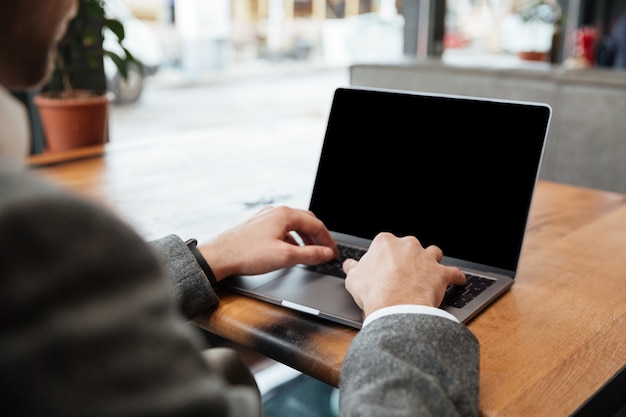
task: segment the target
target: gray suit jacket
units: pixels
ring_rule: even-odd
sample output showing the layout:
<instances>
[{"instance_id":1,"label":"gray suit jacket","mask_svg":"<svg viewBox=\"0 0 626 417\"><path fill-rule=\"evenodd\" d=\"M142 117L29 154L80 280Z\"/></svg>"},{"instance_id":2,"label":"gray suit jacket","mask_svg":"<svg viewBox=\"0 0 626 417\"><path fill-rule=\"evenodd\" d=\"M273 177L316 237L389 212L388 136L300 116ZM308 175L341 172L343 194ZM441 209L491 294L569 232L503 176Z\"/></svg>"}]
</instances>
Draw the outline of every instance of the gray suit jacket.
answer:
<instances>
[{"instance_id":1,"label":"gray suit jacket","mask_svg":"<svg viewBox=\"0 0 626 417\"><path fill-rule=\"evenodd\" d=\"M226 379L220 370L203 359L200 341L185 320L217 304L217 297L181 238L171 235L147 245L133 230L107 211L21 173L0 169L0 376L0 415L23 416L241 416L260 415L259 393L249 385L238 385ZM341 413L346 416L367 415L476 415L478 411L478 342L464 326L437 317L400 315L379 319L358 334L346 357L341 384Z\"/></svg>"}]
</instances>

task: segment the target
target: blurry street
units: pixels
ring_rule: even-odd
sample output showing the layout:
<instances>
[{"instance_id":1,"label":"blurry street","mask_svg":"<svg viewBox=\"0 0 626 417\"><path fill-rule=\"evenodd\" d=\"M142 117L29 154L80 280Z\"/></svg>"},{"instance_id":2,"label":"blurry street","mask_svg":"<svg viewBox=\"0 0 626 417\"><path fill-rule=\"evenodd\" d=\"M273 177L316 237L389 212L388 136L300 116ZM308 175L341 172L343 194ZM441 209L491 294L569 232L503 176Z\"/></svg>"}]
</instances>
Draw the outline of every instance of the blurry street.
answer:
<instances>
[{"instance_id":1,"label":"blurry street","mask_svg":"<svg viewBox=\"0 0 626 417\"><path fill-rule=\"evenodd\" d=\"M154 137L171 137L174 141L176 135L230 127L244 129L262 129L270 131L298 123L324 125L334 89L348 84L348 69L295 69L291 70L285 69L218 78L202 81L188 82L179 74L167 69L149 79L139 103L113 106L110 124L111 142L124 142Z\"/></svg>"}]
</instances>

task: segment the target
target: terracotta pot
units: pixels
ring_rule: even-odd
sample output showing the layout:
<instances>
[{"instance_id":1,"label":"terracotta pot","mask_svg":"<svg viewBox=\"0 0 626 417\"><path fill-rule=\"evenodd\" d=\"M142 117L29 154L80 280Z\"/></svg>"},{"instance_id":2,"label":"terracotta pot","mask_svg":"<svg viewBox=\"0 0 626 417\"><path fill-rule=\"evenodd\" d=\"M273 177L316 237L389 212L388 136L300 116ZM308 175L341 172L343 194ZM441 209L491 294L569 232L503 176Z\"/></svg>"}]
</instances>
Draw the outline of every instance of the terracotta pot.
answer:
<instances>
[{"instance_id":1,"label":"terracotta pot","mask_svg":"<svg viewBox=\"0 0 626 417\"><path fill-rule=\"evenodd\" d=\"M40 94L34 97L34 103L37 105L46 139L46 150L51 151L62 151L90 145L101 144L107 141L108 135L108 110L111 99L110 95L96 95L78 91L76 97L68 98L51 98L44 94Z\"/></svg>"}]
</instances>

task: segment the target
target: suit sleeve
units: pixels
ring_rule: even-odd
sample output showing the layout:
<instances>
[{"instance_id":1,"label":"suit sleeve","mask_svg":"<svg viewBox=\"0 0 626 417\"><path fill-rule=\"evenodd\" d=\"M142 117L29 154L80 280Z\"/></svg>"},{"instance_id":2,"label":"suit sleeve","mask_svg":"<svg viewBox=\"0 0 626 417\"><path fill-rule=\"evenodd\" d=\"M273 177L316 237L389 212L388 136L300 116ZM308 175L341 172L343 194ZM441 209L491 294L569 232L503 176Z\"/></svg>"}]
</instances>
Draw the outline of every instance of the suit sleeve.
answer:
<instances>
[{"instance_id":1,"label":"suit sleeve","mask_svg":"<svg viewBox=\"0 0 626 417\"><path fill-rule=\"evenodd\" d=\"M371 323L359 332L352 343L344 361L340 383L340 415L345 416L478 416L479 346L475 337L466 327L445 318L426 315L398 314L380 318Z\"/></svg>"},{"instance_id":2,"label":"suit sleeve","mask_svg":"<svg viewBox=\"0 0 626 417\"><path fill-rule=\"evenodd\" d=\"M154 252L139 236L109 213L93 205L25 179L15 180L0 176L0 314L2 326L0 337L0 385L3 391L0 415L97 416L241 416L260 415L259 392L249 386L232 384L204 360L201 351L204 347L193 327L186 323L176 306L169 282Z\"/></svg>"},{"instance_id":3,"label":"suit sleeve","mask_svg":"<svg viewBox=\"0 0 626 417\"><path fill-rule=\"evenodd\" d=\"M174 288L174 295L180 310L187 319L191 319L201 313L205 312L217 303L218 299L206 276L198 264L195 258L181 238L175 235L170 235L150 242L151 246L155 249Z\"/></svg>"}]
</instances>

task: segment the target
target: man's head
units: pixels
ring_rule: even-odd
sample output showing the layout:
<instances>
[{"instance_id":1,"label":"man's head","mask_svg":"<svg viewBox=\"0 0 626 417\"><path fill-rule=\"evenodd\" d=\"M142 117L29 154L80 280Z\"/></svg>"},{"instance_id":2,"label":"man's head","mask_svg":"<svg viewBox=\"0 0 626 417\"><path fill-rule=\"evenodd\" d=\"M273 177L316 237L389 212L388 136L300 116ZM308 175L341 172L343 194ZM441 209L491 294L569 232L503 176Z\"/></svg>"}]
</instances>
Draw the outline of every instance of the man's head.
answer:
<instances>
[{"instance_id":1,"label":"man's head","mask_svg":"<svg viewBox=\"0 0 626 417\"><path fill-rule=\"evenodd\" d=\"M52 55L57 43L62 37L70 20L74 17L78 6L78 0L0 0L0 83L6 88L13 90L24 90L41 85L46 80L50 73L52 65Z\"/></svg>"}]
</instances>

